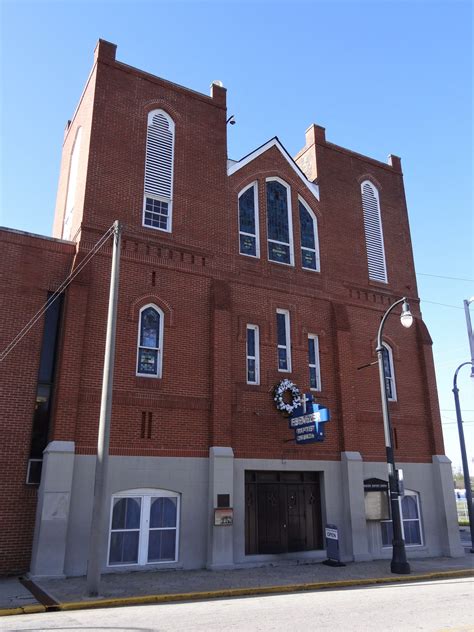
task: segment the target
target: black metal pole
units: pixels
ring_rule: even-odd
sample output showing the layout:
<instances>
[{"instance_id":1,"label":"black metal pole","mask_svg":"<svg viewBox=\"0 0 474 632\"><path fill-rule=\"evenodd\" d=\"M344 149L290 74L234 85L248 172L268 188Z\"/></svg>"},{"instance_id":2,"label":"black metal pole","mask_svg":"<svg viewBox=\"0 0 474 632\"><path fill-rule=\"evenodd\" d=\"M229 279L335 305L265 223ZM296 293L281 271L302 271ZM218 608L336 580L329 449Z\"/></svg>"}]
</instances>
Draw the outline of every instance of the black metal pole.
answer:
<instances>
[{"instance_id":1,"label":"black metal pole","mask_svg":"<svg viewBox=\"0 0 474 632\"><path fill-rule=\"evenodd\" d=\"M393 448L393 434L389 410L386 383L386 379L383 360L383 327L388 316L397 305L406 302L405 296L391 305L384 315L381 322L378 333L376 350L378 359L384 428L389 485L390 501L393 533L392 550L391 572L399 574L410 574L411 570L406 557L405 543L403 537L400 509L399 496L399 486L395 468L395 464Z\"/></svg>"},{"instance_id":2,"label":"black metal pole","mask_svg":"<svg viewBox=\"0 0 474 632\"><path fill-rule=\"evenodd\" d=\"M457 376L459 371L463 366L470 365L474 369L474 365L470 362L464 362L455 371L453 382L453 389L452 389L454 396L457 421L463 469L465 487L470 529L471 543L470 552L474 554L474 523L471 486L469 470L464 437L463 426L459 397L459 390L457 386Z\"/></svg>"}]
</instances>

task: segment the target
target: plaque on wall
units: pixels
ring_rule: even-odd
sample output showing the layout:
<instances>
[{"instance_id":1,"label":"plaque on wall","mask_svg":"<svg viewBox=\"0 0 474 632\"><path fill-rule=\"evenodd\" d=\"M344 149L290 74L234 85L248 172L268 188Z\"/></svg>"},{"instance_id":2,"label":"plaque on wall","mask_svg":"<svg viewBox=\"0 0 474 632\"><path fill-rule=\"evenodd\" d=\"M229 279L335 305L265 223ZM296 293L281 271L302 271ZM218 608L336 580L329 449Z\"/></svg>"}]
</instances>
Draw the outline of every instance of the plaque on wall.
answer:
<instances>
[{"instance_id":1,"label":"plaque on wall","mask_svg":"<svg viewBox=\"0 0 474 632\"><path fill-rule=\"evenodd\" d=\"M388 499L388 495L386 491L365 491L364 495L365 503L366 520L386 520L390 519Z\"/></svg>"},{"instance_id":2,"label":"plaque on wall","mask_svg":"<svg viewBox=\"0 0 474 632\"><path fill-rule=\"evenodd\" d=\"M214 526L231 526L233 523L233 508L219 508L214 510Z\"/></svg>"}]
</instances>

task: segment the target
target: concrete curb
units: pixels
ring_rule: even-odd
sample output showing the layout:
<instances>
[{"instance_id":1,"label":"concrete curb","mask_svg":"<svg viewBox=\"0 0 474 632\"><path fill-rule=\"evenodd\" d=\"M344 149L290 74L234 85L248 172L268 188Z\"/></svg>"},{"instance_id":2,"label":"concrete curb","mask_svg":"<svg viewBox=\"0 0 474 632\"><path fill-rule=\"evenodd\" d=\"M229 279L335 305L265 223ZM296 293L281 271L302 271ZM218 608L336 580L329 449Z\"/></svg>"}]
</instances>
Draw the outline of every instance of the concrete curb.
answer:
<instances>
[{"instance_id":1,"label":"concrete curb","mask_svg":"<svg viewBox=\"0 0 474 632\"><path fill-rule=\"evenodd\" d=\"M33 614L41 612L46 612L47 608L43 605L39 604L30 604L32 605L27 605L19 607L9 608L0 608L0 617L5 616L24 614Z\"/></svg>"},{"instance_id":2,"label":"concrete curb","mask_svg":"<svg viewBox=\"0 0 474 632\"><path fill-rule=\"evenodd\" d=\"M0 616L19 614L29 614L37 612L68 611L98 608L104 608L146 604L198 600L206 600L219 598L279 594L307 591L387 584L413 582L451 578L474 577L474 570L462 569L461 570L441 571L422 574L404 576L360 579L330 581L300 584L246 588L225 589L197 592L137 596L118 598L111 598L58 603L54 605L39 605L25 606L20 608L0 609Z\"/></svg>"}]
</instances>

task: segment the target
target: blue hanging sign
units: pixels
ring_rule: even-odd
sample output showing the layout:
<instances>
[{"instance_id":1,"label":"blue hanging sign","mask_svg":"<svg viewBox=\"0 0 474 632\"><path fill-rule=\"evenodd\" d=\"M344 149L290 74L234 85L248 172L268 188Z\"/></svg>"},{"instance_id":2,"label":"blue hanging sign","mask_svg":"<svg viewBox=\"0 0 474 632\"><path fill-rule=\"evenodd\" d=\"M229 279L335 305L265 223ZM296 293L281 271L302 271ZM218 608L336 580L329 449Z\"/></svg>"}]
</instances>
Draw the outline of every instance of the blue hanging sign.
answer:
<instances>
[{"instance_id":1,"label":"blue hanging sign","mask_svg":"<svg viewBox=\"0 0 474 632\"><path fill-rule=\"evenodd\" d=\"M324 441L324 425L330 418L329 409L314 402L312 394L305 394L302 400L302 404L294 410L289 422L289 427L295 431L295 437L296 443L300 444Z\"/></svg>"}]
</instances>

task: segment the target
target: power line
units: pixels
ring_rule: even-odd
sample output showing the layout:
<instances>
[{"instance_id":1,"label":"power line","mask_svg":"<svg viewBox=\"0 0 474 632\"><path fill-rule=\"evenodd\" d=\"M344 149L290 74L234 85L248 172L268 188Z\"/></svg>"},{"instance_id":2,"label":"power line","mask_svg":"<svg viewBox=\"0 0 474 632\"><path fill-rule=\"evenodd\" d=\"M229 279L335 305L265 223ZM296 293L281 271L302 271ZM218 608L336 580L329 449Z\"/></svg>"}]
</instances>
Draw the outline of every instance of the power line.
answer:
<instances>
[{"instance_id":1,"label":"power line","mask_svg":"<svg viewBox=\"0 0 474 632\"><path fill-rule=\"evenodd\" d=\"M89 253L85 257L82 261L59 286L48 299L44 305L40 309L30 320L0 354L0 361L3 361L9 354L45 313L48 309L58 298L82 270L102 247L114 230L113 224L102 236Z\"/></svg>"},{"instance_id":2,"label":"power line","mask_svg":"<svg viewBox=\"0 0 474 632\"><path fill-rule=\"evenodd\" d=\"M426 276L436 278L451 280L454 280L466 282L474 282L474 279L461 278L457 277L444 276L432 274L417 272L416 273L417 276Z\"/></svg>"},{"instance_id":3,"label":"power line","mask_svg":"<svg viewBox=\"0 0 474 632\"><path fill-rule=\"evenodd\" d=\"M444 426L449 425L457 425L457 422L455 421L451 421L447 422L442 422L443 427ZM474 422L474 420L463 420L463 425L466 424L473 424Z\"/></svg>"},{"instance_id":4,"label":"power line","mask_svg":"<svg viewBox=\"0 0 474 632\"><path fill-rule=\"evenodd\" d=\"M462 307L452 305L441 303L431 301L421 298L420 297L420 302L443 306L452 308L464 310L464 308Z\"/></svg>"}]
</instances>

